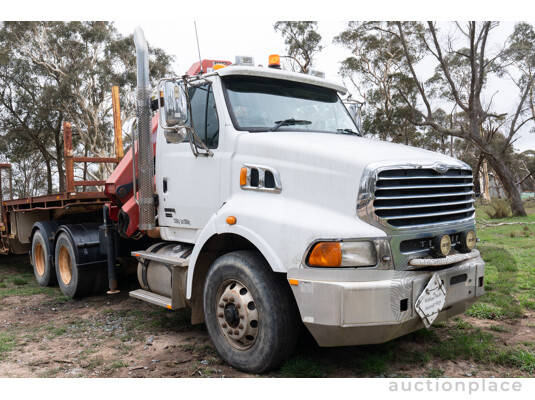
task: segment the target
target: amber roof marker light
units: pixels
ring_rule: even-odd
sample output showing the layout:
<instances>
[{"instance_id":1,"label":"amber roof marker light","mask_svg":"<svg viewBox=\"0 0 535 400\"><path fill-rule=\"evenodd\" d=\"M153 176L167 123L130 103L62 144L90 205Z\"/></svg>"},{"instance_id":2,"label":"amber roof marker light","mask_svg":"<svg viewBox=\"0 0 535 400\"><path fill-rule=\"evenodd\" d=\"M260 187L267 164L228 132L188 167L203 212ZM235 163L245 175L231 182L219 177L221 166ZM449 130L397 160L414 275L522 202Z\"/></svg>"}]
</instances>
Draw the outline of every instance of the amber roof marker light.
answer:
<instances>
[{"instance_id":1,"label":"amber roof marker light","mask_svg":"<svg viewBox=\"0 0 535 400\"><path fill-rule=\"evenodd\" d=\"M273 54L269 56L269 60L268 67L270 68L277 69L281 69L280 58L280 56L276 54Z\"/></svg>"}]
</instances>

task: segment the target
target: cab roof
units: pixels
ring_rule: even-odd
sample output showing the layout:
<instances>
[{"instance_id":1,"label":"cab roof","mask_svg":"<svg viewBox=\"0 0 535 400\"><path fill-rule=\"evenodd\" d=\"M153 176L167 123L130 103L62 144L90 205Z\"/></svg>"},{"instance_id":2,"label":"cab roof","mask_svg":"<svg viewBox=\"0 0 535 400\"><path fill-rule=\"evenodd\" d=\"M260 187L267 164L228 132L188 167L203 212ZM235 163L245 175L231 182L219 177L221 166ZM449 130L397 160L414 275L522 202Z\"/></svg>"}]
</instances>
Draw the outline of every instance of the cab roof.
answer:
<instances>
[{"instance_id":1,"label":"cab roof","mask_svg":"<svg viewBox=\"0 0 535 400\"><path fill-rule=\"evenodd\" d=\"M335 90L342 95L347 94L347 89L343 86L335 82L320 78L310 75L275 69L271 68L238 66L233 65L213 71L213 74L218 75L221 77L232 76L249 76L270 78L275 79L286 80L308 84L327 88Z\"/></svg>"}]
</instances>

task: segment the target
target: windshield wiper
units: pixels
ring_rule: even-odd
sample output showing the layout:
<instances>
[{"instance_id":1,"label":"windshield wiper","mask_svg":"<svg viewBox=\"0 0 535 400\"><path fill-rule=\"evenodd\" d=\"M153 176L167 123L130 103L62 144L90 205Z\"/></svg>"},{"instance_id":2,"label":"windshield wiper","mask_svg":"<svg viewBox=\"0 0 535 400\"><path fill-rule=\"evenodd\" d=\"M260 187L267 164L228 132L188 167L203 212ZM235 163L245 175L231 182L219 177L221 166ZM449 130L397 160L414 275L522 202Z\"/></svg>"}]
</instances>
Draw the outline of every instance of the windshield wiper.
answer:
<instances>
[{"instance_id":1,"label":"windshield wiper","mask_svg":"<svg viewBox=\"0 0 535 400\"><path fill-rule=\"evenodd\" d=\"M362 134L360 132L356 132L350 129L346 128L342 129L337 129L337 133L343 133L352 134L357 136L362 137Z\"/></svg>"},{"instance_id":2,"label":"windshield wiper","mask_svg":"<svg viewBox=\"0 0 535 400\"><path fill-rule=\"evenodd\" d=\"M293 118L289 118L291 119L287 119L280 121L276 121L276 125L269 130L271 131L275 131L281 127L281 126L298 125L307 125L312 123L311 121L305 120L297 120Z\"/></svg>"}]
</instances>

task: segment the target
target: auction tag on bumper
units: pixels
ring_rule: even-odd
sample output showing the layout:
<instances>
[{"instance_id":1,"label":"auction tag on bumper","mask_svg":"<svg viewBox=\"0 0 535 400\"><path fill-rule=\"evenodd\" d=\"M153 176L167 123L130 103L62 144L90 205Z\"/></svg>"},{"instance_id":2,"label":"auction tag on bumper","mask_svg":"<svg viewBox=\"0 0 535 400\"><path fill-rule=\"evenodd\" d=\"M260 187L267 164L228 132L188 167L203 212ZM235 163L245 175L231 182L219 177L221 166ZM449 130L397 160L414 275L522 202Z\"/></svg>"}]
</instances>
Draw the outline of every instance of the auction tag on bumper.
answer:
<instances>
[{"instance_id":1,"label":"auction tag on bumper","mask_svg":"<svg viewBox=\"0 0 535 400\"><path fill-rule=\"evenodd\" d=\"M430 280L422 293L417 300L415 304L416 311L422 319L426 327L429 328L436 318L439 312L444 306L446 298L446 289L438 274L434 274Z\"/></svg>"}]
</instances>

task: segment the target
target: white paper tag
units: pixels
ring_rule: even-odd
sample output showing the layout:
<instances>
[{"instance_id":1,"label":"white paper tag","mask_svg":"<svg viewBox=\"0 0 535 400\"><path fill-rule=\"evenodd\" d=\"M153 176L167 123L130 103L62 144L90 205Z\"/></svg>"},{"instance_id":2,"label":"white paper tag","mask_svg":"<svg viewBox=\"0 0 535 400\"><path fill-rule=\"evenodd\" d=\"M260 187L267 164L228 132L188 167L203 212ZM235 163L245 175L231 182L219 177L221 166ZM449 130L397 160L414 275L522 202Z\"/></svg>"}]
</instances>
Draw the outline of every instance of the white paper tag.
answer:
<instances>
[{"instance_id":1,"label":"white paper tag","mask_svg":"<svg viewBox=\"0 0 535 400\"><path fill-rule=\"evenodd\" d=\"M424 290L415 303L415 308L417 312L422 319L426 327L429 328L432 324L444 306L446 299L446 289L438 274L434 274L428 283Z\"/></svg>"}]
</instances>

